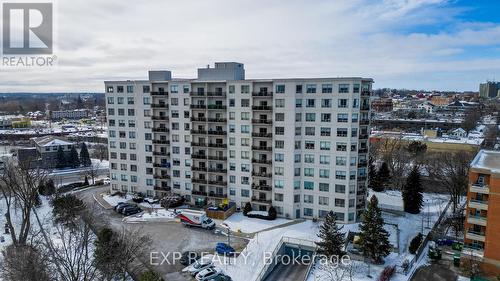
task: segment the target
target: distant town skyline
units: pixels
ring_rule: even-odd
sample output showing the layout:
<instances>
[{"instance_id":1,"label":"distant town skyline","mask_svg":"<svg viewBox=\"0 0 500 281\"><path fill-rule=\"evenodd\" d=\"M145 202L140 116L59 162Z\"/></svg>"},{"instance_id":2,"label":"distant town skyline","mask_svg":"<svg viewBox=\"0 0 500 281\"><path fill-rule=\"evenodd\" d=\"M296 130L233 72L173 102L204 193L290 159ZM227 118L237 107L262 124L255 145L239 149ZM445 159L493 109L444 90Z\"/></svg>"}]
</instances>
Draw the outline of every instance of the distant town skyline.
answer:
<instances>
[{"instance_id":1,"label":"distant town skyline","mask_svg":"<svg viewBox=\"0 0 500 281\"><path fill-rule=\"evenodd\" d=\"M51 69L32 69L24 71L3 68L0 72L0 92L104 92L104 80L145 79L145 69L167 69L172 71L174 77L196 78L195 69L217 61L237 61L245 64L247 78L363 76L375 78L374 88L394 88L457 91L479 91L479 84L488 80L500 80L500 20L495 12L500 8L500 2L484 0L411 0L287 1L179 1L171 2L156 0L141 4L128 0L77 0L73 1L58 1L55 5L55 54L58 59L58 66Z\"/></svg>"}]
</instances>

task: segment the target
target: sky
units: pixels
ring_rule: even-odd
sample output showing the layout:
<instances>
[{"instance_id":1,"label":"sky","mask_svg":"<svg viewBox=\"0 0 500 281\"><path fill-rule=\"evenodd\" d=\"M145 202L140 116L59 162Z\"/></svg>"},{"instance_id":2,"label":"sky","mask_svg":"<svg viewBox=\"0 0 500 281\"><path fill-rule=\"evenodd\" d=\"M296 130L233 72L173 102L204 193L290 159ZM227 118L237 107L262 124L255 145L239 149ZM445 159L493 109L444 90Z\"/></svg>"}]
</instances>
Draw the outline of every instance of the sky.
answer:
<instances>
[{"instance_id":1,"label":"sky","mask_svg":"<svg viewBox=\"0 0 500 281\"><path fill-rule=\"evenodd\" d=\"M245 63L246 78L336 77L341 76L356 76L369 77L375 80L374 89L383 87L432 90L477 91L481 82L500 79L500 1L494 0L194 0L55 0L55 54L57 58L57 66L50 68L11 69L0 65L0 92L104 92L104 80L146 79L148 69L168 69L178 78L196 78L196 69L218 61L235 61Z\"/></svg>"}]
</instances>

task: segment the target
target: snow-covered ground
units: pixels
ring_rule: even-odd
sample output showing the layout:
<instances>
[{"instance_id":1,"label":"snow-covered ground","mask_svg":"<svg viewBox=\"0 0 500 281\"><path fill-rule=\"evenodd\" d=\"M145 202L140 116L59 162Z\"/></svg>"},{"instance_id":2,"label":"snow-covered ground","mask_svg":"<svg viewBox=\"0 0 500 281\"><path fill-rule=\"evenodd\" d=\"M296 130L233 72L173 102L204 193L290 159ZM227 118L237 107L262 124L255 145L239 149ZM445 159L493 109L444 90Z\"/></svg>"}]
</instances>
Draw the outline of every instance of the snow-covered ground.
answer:
<instances>
[{"instance_id":1,"label":"snow-covered ground","mask_svg":"<svg viewBox=\"0 0 500 281\"><path fill-rule=\"evenodd\" d=\"M132 200L133 196L129 194L127 194L123 197L118 195L113 196L109 195L103 195L103 199L112 206L116 206L118 203L125 202Z\"/></svg>"},{"instance_id":2,"label":"snow-covered ground","mask_svg":"<svg viewBox=\"0 0 500 281\"><path fill-rule=\"evenodd\" d=\"M232 215L224 221L231 229L231 230L235 232L252 233L259 232L269 228L292 222L292 220L285 219L279 218L270 221L262 219L245 217L242 212L237 212Z\"/></svg>"},{"instance_id":3,"label":"snow-covered ground","mask_svg":"<svg viewBox=\"0 0 500 281\"><path fill-rule=\"evenodd\" d=\"M234 281L251 281L255 280L264 266L264 260L266 253L272 252L279 243L282 237L287 237L312 241L317 241L318 226L322 223L315 223L309 220L304 222L270 230L263 230L257 233L238 257L232 260L230 264L220 265L228 275L232 277ZM412 238L422 231L427 234L445 208L448 201L448 197L443 195L435 194L424 194L424 205L421 214L414 215L405 213L397 214L383 213L384 218L386 223L385 227L390 233L390 240L396 248L399 243L399 252L392 252L385 260L385 264L379 266L371 265L371 274L376 278L385 267L395 265L400 266L405 259L411 260L414 256L408 253L408 245ZM374 280L366 277L367 268L367 264L357 261L356 266L358 272L353 280L357 281ZM360 224L348 224L343 227L342 231L346 233L349 231L358 231ZM309 277L309 281L322 281L320 272L316 269ZM251 224L249 218L236 216L233 220L242 219L238 223L244 227ZM409 278L402 274L397 273L392 280L405 281ZM425 264L425 254L422 259L415 264L418 265L423 262ZM397 228L391 224L399 225ZM317 279L313 279L315 274ZM396 195L391 192L390 195ZM429 228L426 227L429 222Z\"/></svg>"},{"instance_id":4,"label":"snow-covered ground","mask_svg":"<svg viewBox=\"0 0 500 281\"><path fill-rule=\"evenodd\" d=\"M134 215L130 216L124 218L123 221L128 223L139 222L161 222L174 221L176 217L175 213L171 210L160 209L160 210L156 209L152 211L151 212L145 211L139 214Z\"/></svg>"}]
</instances>

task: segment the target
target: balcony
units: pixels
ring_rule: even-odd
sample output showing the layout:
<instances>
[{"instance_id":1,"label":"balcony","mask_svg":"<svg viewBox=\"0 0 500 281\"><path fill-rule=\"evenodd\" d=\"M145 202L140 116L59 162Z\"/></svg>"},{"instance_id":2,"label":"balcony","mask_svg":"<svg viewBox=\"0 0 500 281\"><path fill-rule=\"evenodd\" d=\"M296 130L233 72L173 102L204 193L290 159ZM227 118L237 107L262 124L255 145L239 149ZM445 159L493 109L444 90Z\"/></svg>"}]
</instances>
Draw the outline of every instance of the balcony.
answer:
<instances>
[{"instance_id":1,"label":"balcony","mask_svg":"<svg viewBox=\"0 0 500 281\"><path fill-rule=\"evenodd\" d=\"M223 156L208 156L209 161L210 160L225 161L227 160L227 157Z\"/></svg>"},{"instance_id":2,"label":"balcony","mask_svg":"<svg viewBox=\"0 0 500 281\"><path fill-rule=\"evenodd\" d=\"M167 186L154 186L154 190L157 191L161 191L166 192L171 191L171 187Z\"/></svg>"},{"instance_id":3,"label":"balcony","mask_svg":"<svg viewBox=\"0 0 500 281\"><path fill-rule=\"evenodd\" d=\"M360 148L358 151L358 153L362 154L367 153L368 153L368 149L366 148Z\"/></svg>"},{"instance_id":4,"label":"balcony","mask_svg":"<svg viewBox=\"0 0 500 281\"><path fill-rule=\"evenodd\" d=\"M203 97L205 96L205 92L190 92L190 96L195 97Z\"/></svg>"},{"instance_id":5,"label":"balcony","mask_svg":"<svg viewBox=\"0 0 500 281\"><path fill-rule=\"evenodd\" d=\"M212 97L225 97L226 95L226 93L224 92L207 92L207 96Z\"/></svg>"},{"instance_id":6,"label":"balcony","mask_svg":"<svg viewBox=\"0 0 500 281\"><path fill-rule=\"evenodd\" d=\"M191 146L196 147L206 147L207 145L208 144L204 142L200 143L195 142L191 142Z\"/></svg>"},{"instance_id":7,"label":"balcony","mask_svg":"<svg viewBox=\"0 0 500 281\"><path fill-rule=\"evenodd\" d=\"M227 121L227 119L225 118L208 118L208 122L215 123L226 123Z\"/></svg>"},{"instance_id":8,"label":"balcony","mask_svg":"<svg viewBox=\"0 0 500 281\"><path fill-rule=\"evenodd\" d=\"M194 171L207 172L207 169L209 168L205 167L201 167L193 166L191 167L192 171Z\"/></svg>"},{"instance_id":9,"label":"balcony","mask_svg":"<svg viewBox=\"0 0 500 281\"><path fill-rule=\"evenodd\" d=\"M170 156L170 152L163 152L159 151L155 151L154 150L153 155L158 156Z\"/></svg>"},{"instance_id":10,"label":"balcony","mask_svg":"<svg viewBox=\"0 0 500 281\"><path fill-rule=\"evenodd\" d=\"M370 109L369 105L362 105L360 108L361 111L369 111Z\"/></svg>"},{"instance_id":11,"label":"balcony","mask_svg":"<svg viewBox=\"0 0 500 281\"><path fill-rule=\"evenodd\" d=\"M272 106L252 106L252 110L257 111L272 111Z\"/></svg>"},{"instance_id":12,"label":"balcony","mask_svg":"<svg viewBox=\"0 0 500 281\"><path fill-rule=\"evenodd\" d=\"M207 159L207 155L205 154L201 154L195 153L197 154L191 154L191 157L194 159Z\"/></svg>"},{"instance_id":13,"label":"balcony","mask_svg":"<svg viewBox=\"0 0 500 281\"><path fill-rule=\"evenodd\" d=\"M363 119L361 120L359 120L359 124L362 125L369 125L369 122L371 121Z\"/></svg>"},{"instance_id":14,"label":"balcony","mask_svg":"<svg viewBox=\"0 0 500 281\"><path fill-rule=\"evenodd\" d=\"M169 105L165 103L152 103L151 106L153 108L158 108L162 109L163 108L168 109L169 107Z\"/></svg>"},{"instance_id":15,"label":"balcony","mask_svg":"<svg viewBox=\"0 0 500 281\"><path fill-rule=\"evenodd\" d=\"M155 144L159 144L166 145L170 144L170 141L168 140L152 140L152 143Z\"/></svg>"},{"instance_id":16,"label":"balcony","mask_svg":"<svg viewBox=\"0 0 500 281\"><path fill-rule=\"evenodd\" d=\"M262 185L255 183L254 183L251 185L252 189L256 190L265 191L270 191L272 190L272 186L268 185Z\"/></svg>"},{"instance_id":17,"label":"balcony","mask_svg":"<svg viewBox=\"0 0 500 281\"><path fill-rule=\"evenodd\" d=\"M227 182L226 181L214 180L210 180L212 181L208 181L208 184L212 185L223 186L227 186Z\"/></svg>"},{"instance_id":18,"label":"balcony","mask_svg":"<svg viewBox=\"0 0 500 281\"><path fill-rule=\"evenodd\" d=\"M252 176L256 177L271 178L272 178L272 173L266 173L256 172L252 172Z\"/></svg>"},{"instance_id":19,"label":"balcony","mask_svg":"<svg viewBox=\"0 0 500 281\"><path fill-rule=\"evenodd\" d=\"M209 168L208 171L210 173L227 173L227 169L213 168Z\"/></svg>"},{"instance_id":20,"label":"balcony","mask_svg":"<svg viewBox=\"0 0 500 281\"><path fill-rule=\"evenodd\" d=\"M469 239L482 242L485 242L485 233L483 232L478 232L470 230L468 230L466 234L466 238Z\"/></svg>"},{"instance_id":21,"label":"balcony","mask_svg":"<svg viewBox=\"0 0 500 281\"><path fill-rule=\"evenodd\" d=\"M272 133L262 133L254 132L253 134L252 132L252 137L268 138L272 138Z\"/></svg>"},{"instance_id":22,"label":"balcony","mask_svg":"<svg viewBox=\"0 0 500 281\"><path fill-rule=\"evenodd\" d=\"M485 216L481 216L471 215L469 214L467 218L467 222L470 224L485 226L487 225L487 219Z\"/></svg>"},{"instance_id":23,"label":"balcony","mask_svg":"<svg viewBox=\"0 0 500 281\"><path fill-rule=\"evenodd\" d=\"M227 131L219 130L209 130L208 133L210 135L227 135Z\"/></svg>"},{"instance_id":24,"label":"balcony","mask_svg":"<svg viewBox=\"0 0 500 281\"><path fill-rule=\"evenodd\" d=\"M205 130L196 130L192 129L191 131L190 129L191 134L199 134L206 135L207 133L207 131Z\"/></svg>"},{"instance_id":25,"label":"balcony","mask_svg":"<svg viewBox=\"0 0 500 281\"><path fill-rule=\"evenodd\" d=\"M206 122L207 120L207 118L203 117L192 117L189 119L193 122Z\"/></svg>"},{"instance_id":26,"label":"balcony","mask_svg":"<svg viewBox=\"0 0 500 281\"><path fill-rule=\"evenodd\" d=\"M252 124L263 124L272 125L273 121L270 119L252 119Z\"/></svg>"},{"instance_id":27,"label":"balcony","mask_svg":"<svg viewBox=\"0 0 500 281\"><path fill-rule=\"evenodd\" d=\"M358 138L359 139L368 139L368 134L360 134Z\"/></svg>"},{"instance_id":28,"label":"balcony","mask_svg":"<svg viewBox=\"0 0 500 281\"><path fill-rule=\"evenodd\" d=\"M192 109L206 109L207 107L206 105L202 104L191 104L190 107Z\"/></svg>"},{"instance_id":29,"label":"balcony","mask_svg":"<svg viewBox=\"0 0 500 281\"><path fill-rule=\"evenodd\" d=\"M168 94L168 92L162 91L153 91L149 93L152 95L150 96L167 96Z\"/></svg>"},{"instance_id":30,"label":"balcony","mask_svg":"<svg viewBox=\"0 0 500 281\"><path fill-rule=\"evenodd\" d=\"M212 110L223 110L227 109L227 106L223 105L210 104L212 105L208 105L207 109Z\"/></svg>"},{"instance_id":31,"label":"balcony","mask_svg":"<svg viewBox=\"0 0 500 281\"><path fill-rule=\"evenodd\" d=\"M367 160L359 160L358 163L358 167L366 167L368 163L367 164Z\"/></svg>"},{"instance_id":32,"label":"balcony","mask_svg":"<svg viewBox=\"0 0 500 281\"><path fill-rule=\"evenodd\" d=\"M208 147L215 148L227 148L227 144L219 143L208 143Z\"/></svg>"},{"instance_id":33,"label":"balcony","mask_svg":"<svg viewBox=\"0 0 500 281\"><path fill-rule=\"evenodd\" d=\"M152 131L155 132L169 132L169 129L164 127L156 127L158 128L153 128Z\"/></svg>"},{"instance_id":34,"label":"balcony","mask_svg":"<svg viewBox=\"0 0 500 281\"><path fill-rule=\"evenodd\" d=\"M192 195L207 196L208 195L207 192L203 191L194 190L190 193L192 193Z\"/></svg>"},{"instance_id":35,"label":"balcony","mask_svg":"<svg viewBox=\"0 0 500 281\"><path fill-rule=\"evenodd\" d=\"M169 119L168 116L151 116L151 119L154 120L163 120L165 121Z\"/></svg>"},{"instance_id":36,"label":"balcony","mask_svg":"<svg viewBox=\"0 0 500 281\"><path fill-rule=\"evenodd\" d=\"M254 197L256 196L252 197L252 201L255 202L263 203L267 204L271 204L272 202L271 200L264 197Z\"/></svg>"},{"instance_id":37,"label":"balcony","mask_svg":"<svg viewBox=\"0 0 500 281\"><path fill-rule=\"evenodd\" d=\"M272 164L272 160L262 159L252 158L252 163L264 164L268 164L270 165Z\"/></svg>"},{"instance_id":38,"label":"balcony","mask_svg":"<svg viewBox=\"0 0 500 281\"><path fill-rule=\"evenodd\" d=\"M171 178L170 175L165 174L162 174L158 175L154 175L154 179L156 179L167 180Z\"/></svg>"},{"instance_id":39,"label":"balcony","mask_svg":"<svg viewBox=\"0 0 500 281\"><path fill-rule=\"evenodd\" d=\"M271 97L273 96L273 92L252 92L252 96L255 97Z\"/></svg>"},{"instance_id":40,"label":"balcony","mask_svg":"<svg viewBox=\"0 0 500 281\"><path fill-rule=\"evenodd\" d=\"M220 198L224 199L227 198L227 194L220 193L210 192L209 191L208 197Z\"/></svg>"},{"instance_id":41,"label":"balcony","mask_svg":"<svg viewBox=\"0 0 500 281\"><path fill-rule=\"evenodd\" d=\"M197 178L199 179L195 178L191 178L193 179L191 180L193 183L206 184L207 184L208 180L207 182L207 179L203 179Z\"/></svg>"},{"instance_id":42,"label":"balcony","mask_svg":"<svg viewBox=\"0 0 500 281\"><path fill-rule=\"evenodd\" d=\"M170 168L170 165L167 163L155 163L154 162L153 167L158 168Z\"/></svg>"},{"instance_id":43,"label":"balcony","mask_svg":"<svg viewBox=\"0 0 500 281\"><path fill-rule=\"evenodd\" d=\"M369 97L370 95L370 91L368 90L365 90L361 91L361 96L364 97Z\"/></svg>"},{"instance_id":44,"label":"balcony","mask_svg":"<svg viewBox=\"0 0 500 281\"><path fill-rule=\"evenodd\" d=\"M487 185L477 183L470 185L470 191L476 193L485 194L489 194L489 186Z\"/></svg>"},{"instance_id":45,"label":"balcony","mask_svg":"<svg viewBox=\"0 0 500 281\"><path fill-rule=\"evenodd\" d=\"M254 150L261 151L267 151L271 152L272 151L272 147L258 146L252 146L253 151Z\"/></svg>"},{"instance_id":46,"label":"balcony","mask_svg":"<svg viewBox=\"0 0 500 281\"><path fill-rule=\"evenodd\" d=\"M470 199L469 203L468 204L469 208L472 208L480 210L488 210L488 201L486 200Z\"/></svg>"}]
</instances>

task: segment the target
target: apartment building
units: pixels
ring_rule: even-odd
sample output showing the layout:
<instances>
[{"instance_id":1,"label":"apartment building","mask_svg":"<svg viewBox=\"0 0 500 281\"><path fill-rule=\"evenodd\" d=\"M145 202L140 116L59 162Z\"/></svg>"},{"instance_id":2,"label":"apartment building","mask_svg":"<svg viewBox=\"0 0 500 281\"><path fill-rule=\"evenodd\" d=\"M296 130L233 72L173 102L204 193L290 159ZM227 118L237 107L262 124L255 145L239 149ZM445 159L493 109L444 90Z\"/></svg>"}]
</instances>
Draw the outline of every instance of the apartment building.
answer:
<instances>
[{"instance_id":1,"label":"apartment building","mask_svg":"<svg viewBox=\"0 0 500 281\"><path fill-rule=\"evenodd\" d=\"M221 203L226 197L241 207L250 201L254 210L265 210L274 205L280 217L301 218L324 217L329 210L335 210L339 222L355 222L360 211L365 207L370 106L369 101L373 79L356 77L342 78L246 79L243 64L235 62L219 62L214 67L200 68L196 79L173 79L170 71L149 71L149 80L135 81L105 81L106 90L112 189L127 192L141 192L149 196L161 196L172 193L184 196L190 203L201 207Z\"/></svg>"},{"instance_id":2,"label":"apartment building","mask_svg":"<svg viewBox=\"0 0 500 281\"><path fill-rule=\"evenodd\" d=\"M497 275L500 274L500 151L493 151L481 150L472 161L469 172L469 185L467 199L467 215L465 225L465 242L468 251L473 248L473 254L482 256L482 267L485 272Z\"/></svg>"}]
</instances>

